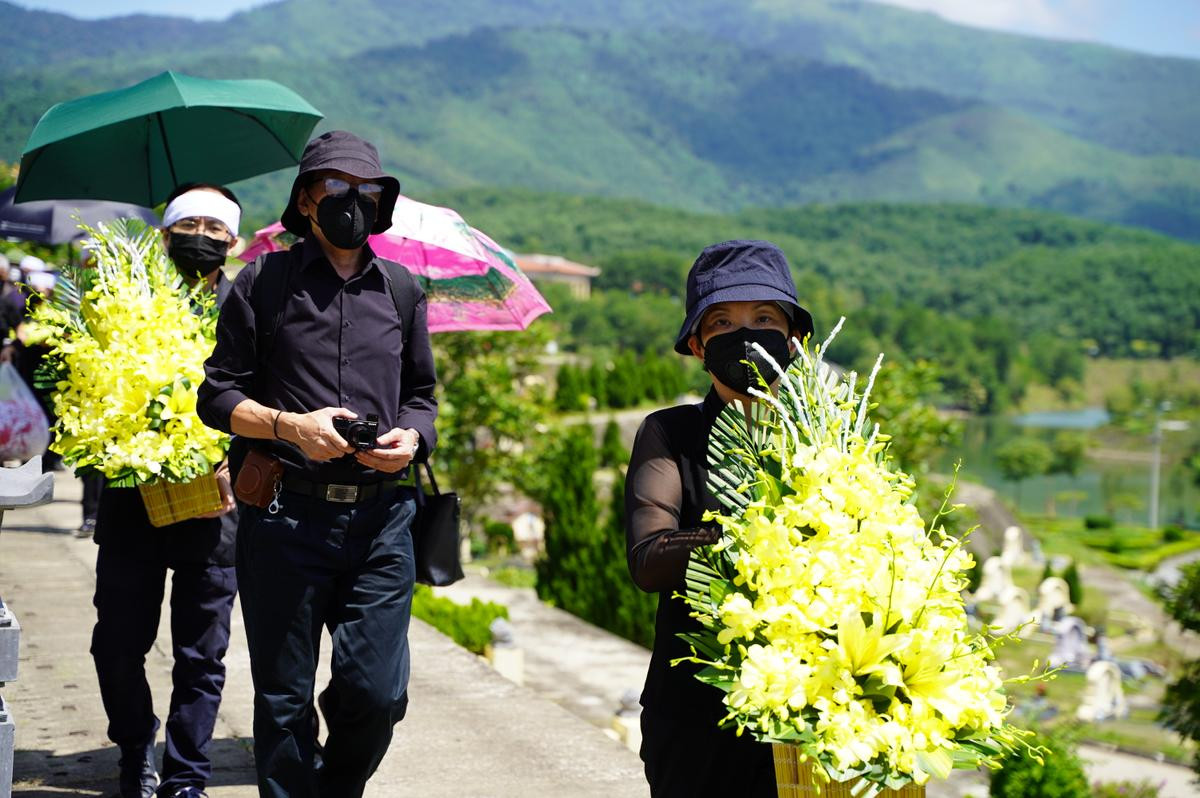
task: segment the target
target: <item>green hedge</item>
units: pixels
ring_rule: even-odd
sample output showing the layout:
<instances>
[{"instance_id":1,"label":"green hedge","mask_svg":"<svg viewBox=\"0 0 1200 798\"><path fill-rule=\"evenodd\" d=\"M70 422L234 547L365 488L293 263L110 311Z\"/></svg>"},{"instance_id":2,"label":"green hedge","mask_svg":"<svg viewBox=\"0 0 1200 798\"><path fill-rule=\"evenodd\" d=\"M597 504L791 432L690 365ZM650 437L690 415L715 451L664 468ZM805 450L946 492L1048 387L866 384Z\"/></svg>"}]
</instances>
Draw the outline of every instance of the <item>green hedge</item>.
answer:
<instances>
[{"instance_id":1,"label":"green hedge","mask_svg":"<svg viewBox=\"0 0 1200 798\"><path fill-rule=\"evenodd\" d=\"M1164 559L1200 548L1200 536L1196 536L1171 543L1164 543L1149 551L1127 552L1106 555L1106 559L1116 566L1128 569L1145 570L1154 570Z\"/></svg>"},{"instance_id":2,"label":"green hedge","mask_svg":"<svg viewBox=\"0 0 1200 798\"><path fill-rule=\"evenodd\" d=\"M417 585L414 593L412 614L450 637L459 645L477 654L482 654L486 645L491 641L490 623L498 617L508 618L508 610L505 606L472 598L470 605L462 605L446 598L434 596L431 589L425 585Z\"/></svg>"}]
</instances>

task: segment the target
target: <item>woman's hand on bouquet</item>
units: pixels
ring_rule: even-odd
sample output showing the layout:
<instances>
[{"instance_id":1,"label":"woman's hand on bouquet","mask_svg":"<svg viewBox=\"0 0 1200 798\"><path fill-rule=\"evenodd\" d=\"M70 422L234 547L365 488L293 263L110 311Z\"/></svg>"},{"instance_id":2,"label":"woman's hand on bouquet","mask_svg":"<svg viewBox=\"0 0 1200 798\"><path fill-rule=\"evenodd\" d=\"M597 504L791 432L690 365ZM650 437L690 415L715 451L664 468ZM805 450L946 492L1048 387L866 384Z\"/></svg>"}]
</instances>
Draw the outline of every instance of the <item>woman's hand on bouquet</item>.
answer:
<instances>
[{"instance_id":1,"label":"woman's hand on bouquet","mask_svg":"<svg viewBox=\"0 0 1200 798\"><path fill-rule=\"evenodd\" d=\"M222 502L222 508L199 516L201 518L215 518L227 514L236 508L235 496L232 486L228 461L224 460L215 471L215 475Z\"/></svg>"}]
</instances>

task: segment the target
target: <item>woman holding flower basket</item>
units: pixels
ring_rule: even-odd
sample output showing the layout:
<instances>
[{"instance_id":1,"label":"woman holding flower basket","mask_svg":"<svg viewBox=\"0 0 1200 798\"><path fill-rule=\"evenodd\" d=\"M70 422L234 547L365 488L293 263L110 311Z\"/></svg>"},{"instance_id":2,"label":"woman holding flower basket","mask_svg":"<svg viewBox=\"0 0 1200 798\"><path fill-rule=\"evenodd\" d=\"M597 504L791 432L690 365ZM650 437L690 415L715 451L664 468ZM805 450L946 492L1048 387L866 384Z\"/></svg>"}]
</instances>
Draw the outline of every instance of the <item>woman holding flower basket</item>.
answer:
<instances>
[{"instance_id":1,"label":"woman holding flower basket","mask_svg":"<svg viewBox=\"0 0 1200 798\"><path fill-rule=\"evenodd\" d=\"M643 697L643 757L654 796L726 794L873 798L880 795L921 797L930 778L946 778L954 768L997 767L1005 754L1026 745L1028 734L1007 724L1009 705L994 657L995 638L969 625L962 597L972 560L962 542L939 525L950 498L927 525L915 504L916 482L889 459L886 433L869 423L870 395L880 361L859 391L857 374L831 370L823 357L841 322L822 345L812 348L804 341L812 321L796 304L786 261L776 248L762 242L729 242L704 250L688 277L687 316L675 349L702 358L714 384L703 404L660 411L647 418L634 446L627 484L628 558L635 579L645 590L671 591L660 598L655 647Z\"/></svg>"},{"instance_id":2,"label":"woman holding flower basket","mask_svg":"<svg viewBox=\"0 0 1200 798\"><path fill-rule=\"evenodd\" d=\"M672 668L671 661L692 656L690 647L676 635L701 629L684 600L675 594L683 591L690 554L693 548L717 542L720 532L703 518L705 512L720 509L707 486L707 461L710 430L719 413L731 402L752 403L747 393L758 377L743 361L750 359L768 374L765 363L752 347L756 342L783 364L790 360L790 339L805 339L813 330L811 315L799 305L786 257L776 246L760 241L728 241L704 249L687 277L686 317L675 343L676 352L701 359L713 382L702 404L678 406L651 414L643 423L633 446L626 487L627 556L634 581L645 591L660 593L653 654L642 697L643 761L653 797L731 795L775 798L776 788L770 747L717 726L726 713L719 693L694 677L701 667L687 663Z\"/></svg>"}]
</instances>

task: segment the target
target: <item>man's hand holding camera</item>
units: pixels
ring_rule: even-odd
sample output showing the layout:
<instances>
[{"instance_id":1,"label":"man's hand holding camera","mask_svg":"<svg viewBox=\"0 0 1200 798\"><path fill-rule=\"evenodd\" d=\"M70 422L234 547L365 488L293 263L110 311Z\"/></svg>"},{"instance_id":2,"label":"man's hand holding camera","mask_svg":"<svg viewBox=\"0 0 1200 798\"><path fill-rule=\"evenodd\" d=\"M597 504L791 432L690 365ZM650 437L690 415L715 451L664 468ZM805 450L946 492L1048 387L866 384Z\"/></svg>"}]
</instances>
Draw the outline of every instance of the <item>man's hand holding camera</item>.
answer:
<instances>
[{"instance_id":1,"label":"man's hand holding camera","mask_svg":"<svg viewBox=\"0 0 1200 798\"><path fill-rule=\"evenodd\" d=\"M357 450L355 457L361 464L385 473L393 473L401 470L409 464L416 452L419 442L419 434L413 429L394 428L377 438L374 449Z\"/></svg>"},{"instance_id":2,"label":"man's hand holding camera","mask_svg":"<svg viewBox=\"0 0 1200 798\"><path fill-rule=\"evenodd\" d=\"M356 419L356 414L343 408L326 407L306 414L290 413L280 413L276 419L274 433L279 439L296 445L307 459L317 462L324 462L353 452L354 448L335 430L333 420L337 418Z\"/></svg>"},{"instance_id":3,"label":"man's hand holding camera","mask_svg":"<svg viewBox=\"0 0 1200 798\"><path fill-rule=\"evenodd\" d=\"M372 416L360 422L356 414L344 408L327 407L307 414L280 413L275 425L277 438L295 444L308 459L318 462L327 461L352 453L361 464L385 473L393 473L401 470L409 464L419 445L419 434L413 429L395 428L376 438L378 420Z\"/></svg>"}]
</instances>

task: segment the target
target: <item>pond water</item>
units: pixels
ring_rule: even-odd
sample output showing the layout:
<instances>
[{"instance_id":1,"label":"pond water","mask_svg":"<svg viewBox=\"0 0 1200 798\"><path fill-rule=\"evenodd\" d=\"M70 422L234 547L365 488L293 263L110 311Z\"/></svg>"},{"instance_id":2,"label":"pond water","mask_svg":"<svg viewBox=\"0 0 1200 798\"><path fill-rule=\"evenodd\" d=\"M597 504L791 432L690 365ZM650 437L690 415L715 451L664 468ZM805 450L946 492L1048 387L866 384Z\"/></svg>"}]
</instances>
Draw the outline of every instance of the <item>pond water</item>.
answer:
<instances>
[{"instance_id":1,"label":"pond water","mask_svg":"<svg viewBox=\"0 0 1200 798\"><path fill-rule=\"evenodd\" d=\"M1101 408L1005 417L972 417L962 421L963 433L960 445L944 453L936 467L945 474L951 472L957 459L962 459L964 477L993 487L1011 506L1019 506L1021 512L1033 514L1053 513L1060 516L1111 515L1120 523L1146 524L1148 517L1152 446L1148 436L1126 436L1119 445L1093 439L1088 447L1102 456L1086 457L1077 475L1049 475L1031 478L1018 485L1005 480L995 462L994 452L1015 436L1033 436L1050 442L1059 430L1086 431L1099 429L1107 420L1107 413ZM1200 527L1200 493L1177 455L1200 438L1194 427L1186 432L1165 432L1159 499L1161 522Z\"/></svg>"},{"instance_id":2,"label":"pond water","mask_svg":"<svg viewBox=\"0 0 1200 798\"><path fill-rule=\"evenodd\" d=\"M1030 413L1012 417L1011 422L1015 425L1025 427L1082 430L1095 429L1108 423L1111 419L1110 414L1102 407L1073 410L1066 410Z\"/></svg>"}]
</instances>

